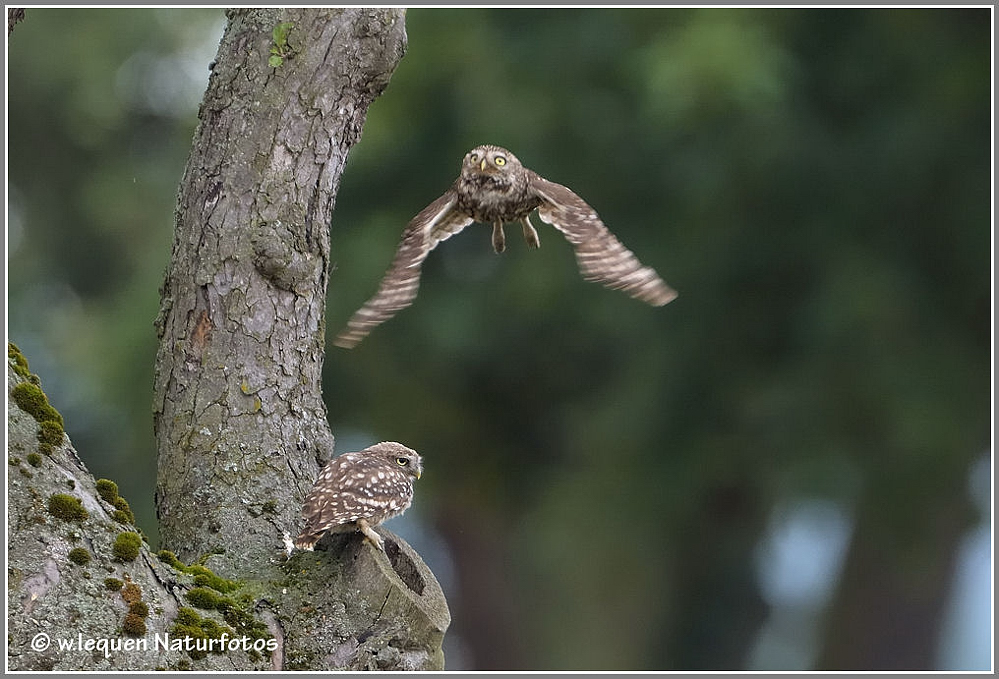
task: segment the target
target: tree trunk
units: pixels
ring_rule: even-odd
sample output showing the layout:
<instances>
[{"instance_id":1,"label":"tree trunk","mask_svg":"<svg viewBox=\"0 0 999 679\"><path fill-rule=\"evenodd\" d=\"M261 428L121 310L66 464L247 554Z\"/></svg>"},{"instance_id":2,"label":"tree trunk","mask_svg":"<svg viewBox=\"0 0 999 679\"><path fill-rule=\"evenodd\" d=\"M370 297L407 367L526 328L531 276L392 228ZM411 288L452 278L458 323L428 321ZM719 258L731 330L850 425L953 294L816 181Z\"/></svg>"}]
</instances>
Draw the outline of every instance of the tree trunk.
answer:
<instances>
[{"instance_id":1,"label":"tree trunk","mask_svg":"<svg viewBox=\"0 0 999 679\"><path fill-rule=\"evenodd\" d=\"M918 530L906 529L890 519L900 499L910 493L913 486L909 478L895 471L892 476L870 484L873 491L861 503L857 524L840 581L840 588L827 616L823 647L815 668L820 671L871 671L910 672L935 670L940 628L954 575L960 543L972 522L974 510L964 485L966 481L963 475L950 478L941 472L936 477L940 485L935 496L908 497L911 526L919 526Z\"/></svg>"},{"instance_id":2,"label":"tree trunk","mask_svg":"<svg viewBox=\"0 0 999 679\"><path fill-rule=\"evenodd\" d=\"M391 9L231 9L178 197L173 253L162 291L153 409L158 451L157 507L162 545L175 553L152 554L142 541L118 536L132 531L119 501L105 497L109 482L96 483L59 432L59 447L41 440L52 427L12 401L8 414L10 432L20 431L18 470L10 474L11 560L9 660L13 669L442 669L441 641L451 618L438 583L417 554L402 540L387 533L384 553L348 534L324 541L315 553L298 553L285 560L281 535L299 531L301 501L334 448L321 393L325 302L330 258L329 227L336 191L349 148L358 140L369 104L384 89L405 48L404 12ZM12 348L9 372L10 392L31 377ZM49 633L49 647L31 646L39 632ZM107 654L85 642L102 639L112 646ZM82 552L69 552L76 544L85 547L91 560L84 566ZM61 499L46 513L52 495L76 496ZM104 589L107 578L118 581L120 589ZM30 452L45 444L52 457ZM123 639L140 648L121 648Z\"/></svg>"},{"instance_id":3,"label":"tree trunk","mask_svg":"<svg viewBox=\"0 0 999 679\"><path fill-rule=\"evenodd\" d=\"M330 254L329 226L336 191L349 148L359 137L368 105L383 90L406 44L402 16L396 11L325 10L233 10L200 112L200 122L179 194L172 258L163 289L155 383L154 420L158 451L157 507L162 541L184 560L215 552L218 571L243 576L275 559L283 530L293 531L300 524L300 502L334 449L320 387L325 341L324 313ZM282 50L271 31L284 21L291 24ZM276 69L267 64L272 50L286 52Z\"/></svg>"}]
</instances>

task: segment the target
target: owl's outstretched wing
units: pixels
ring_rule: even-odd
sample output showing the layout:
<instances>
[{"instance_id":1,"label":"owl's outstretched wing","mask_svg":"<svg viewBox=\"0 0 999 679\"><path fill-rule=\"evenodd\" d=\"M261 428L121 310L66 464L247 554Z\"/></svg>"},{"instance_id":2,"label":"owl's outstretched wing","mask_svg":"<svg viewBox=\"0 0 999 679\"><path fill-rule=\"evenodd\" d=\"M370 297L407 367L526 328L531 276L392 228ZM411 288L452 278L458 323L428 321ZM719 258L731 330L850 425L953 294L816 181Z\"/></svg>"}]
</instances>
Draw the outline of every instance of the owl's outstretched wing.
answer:
<instances>
[{"instance_id":1,"label":"owl's outstretched wing","mask_svg":"<svg viewBox=\"0 0 999 679\"><path fill-rule=\"evenodd\" d=\"M473 221L471 217L454 210L458 196L452 188L414 217L406 227L392 263L381 282L378 291L353 315L346 328L334 341L335 345L344 348L353 348L375 327L384 322L412 303L418 292L422 264L431 250L440 242L459 232Z\"/></svg>"},{"instance_id":2,"label":"owl's outstretched wing","mask_svg":"<svg viewBox=\"0 0 999 679\"><path fill-rule=\"evenodd\" d=\"M676 298L677 292L665 283L653 268L644 265L606 227L593 208L565 186L547 180L532 172L530 172L530 185L541 201L538 211L540 217L560 231L573 246L580 271L585 280L600 283L609 288L623 291L633 297L654 306L662 306Z\"/></svg>"}]
</instances>

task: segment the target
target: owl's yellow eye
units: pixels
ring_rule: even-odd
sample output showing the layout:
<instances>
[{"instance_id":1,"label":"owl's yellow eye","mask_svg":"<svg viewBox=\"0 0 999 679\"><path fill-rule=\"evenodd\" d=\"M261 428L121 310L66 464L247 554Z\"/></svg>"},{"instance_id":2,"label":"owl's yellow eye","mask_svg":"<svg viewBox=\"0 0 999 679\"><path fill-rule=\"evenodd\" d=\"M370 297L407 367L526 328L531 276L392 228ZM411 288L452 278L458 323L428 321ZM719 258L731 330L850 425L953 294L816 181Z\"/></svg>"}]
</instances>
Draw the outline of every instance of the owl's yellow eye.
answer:
<instances>
[{"instance_id":1,"label":"owl's yellow eye","mask_svg":"<svg viewBox=\"0 0 999 679\"><path fill-rule=\"evenodd\" d=\"M399 457L395 459L398 465L403 466L403 467L408 466L409 462L409 458Z\"/></svg>"},{"instance_id":2,"label":"owl's yellow eye","mask_svg":"<svg viewBox=\"0 0 999 679\"><path fill-rule=\"evenodd\" d=\"M470 160L473 164L474 163L478 162L479 158L478 154L474 153L470 155Z\"/></svg>"},{"instance_id":3,"label":"owl's yellow eye","mask_svg":"<svg viewBox=\"0 0 999 679\"><path fill-rule=\"evenodd\" d=\"M497 166L501 167L505 165L507 161L505 157L501 156L497 156L494 160L494 162Z\"/></svg>"}]
</instances>

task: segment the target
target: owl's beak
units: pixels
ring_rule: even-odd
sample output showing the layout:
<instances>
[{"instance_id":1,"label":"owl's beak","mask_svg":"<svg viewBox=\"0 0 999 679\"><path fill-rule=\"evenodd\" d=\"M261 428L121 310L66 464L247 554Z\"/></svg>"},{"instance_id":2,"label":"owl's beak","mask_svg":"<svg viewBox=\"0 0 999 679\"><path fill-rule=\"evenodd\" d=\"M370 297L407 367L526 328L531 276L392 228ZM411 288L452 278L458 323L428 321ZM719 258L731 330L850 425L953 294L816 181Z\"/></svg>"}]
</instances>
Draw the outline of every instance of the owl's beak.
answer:
<instances>
[{"instance_id":1,"label":"owl's beak","mask_svg":"<svg viewBox=\"0 0 999 679\"><path fill-rule=\"evenodd\" d=\"M422 474L422 469L417 469L416 474L418 480L421 478Z\"/></svg>"},{"instance_id":2,"label":"owl's beak","mask_svg":"<svg viewBox=\"0 0 999 679\"><path fill-rule=\"evenodd\" d=\"M480 169L481 171L485 171L487 164L487 160L483 159L480 164Z\"/></svg>"}]
</instances>

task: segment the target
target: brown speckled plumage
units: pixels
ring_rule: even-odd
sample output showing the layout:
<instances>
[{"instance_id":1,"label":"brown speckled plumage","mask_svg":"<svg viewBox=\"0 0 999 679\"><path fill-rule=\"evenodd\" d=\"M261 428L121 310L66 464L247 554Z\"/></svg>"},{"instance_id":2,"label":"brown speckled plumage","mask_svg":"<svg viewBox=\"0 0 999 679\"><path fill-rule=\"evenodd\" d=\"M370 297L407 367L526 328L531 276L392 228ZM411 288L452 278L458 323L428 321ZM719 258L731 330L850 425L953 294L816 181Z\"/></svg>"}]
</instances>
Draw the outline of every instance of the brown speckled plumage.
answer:
<instances>
[{"instance_id":1,"label":"brown speckled plumage","mask_svg":"<svg viewBox=\"0 0 999 679\"><path fill-rule=\"evenodd\" d=\"M547 180L523 166L513 153L496 146L482 145L465 155L460 175L447 192L414 217L407 226L393 261L377 292L350 320L347 327L335 340L336 346L353 348L375 327L411 304L417 295L422 264L432 249L473 222L491 224L493 249L500 254L505 248L504 222L520 222L528 247L539 248L540 239L528 216L536 209L540 218L560 231L574 248L578 265L583 278L623 292L652 306L663 306L678 295L651 267L645 266L610 232L593 209L567 187Z\"/></svg>"},{"instance_id":2,"label":"brown speckled plumage","mask_svg":"<svg viewBox=\"0 0 999 679\"><path fill-rule=\"evenodd\" d=\"M419 454L405 446L395 442L383 442L357 452L348 452L329 461L321 472L303 505L305 526L294 542L294 547L310 551L326 533L360 531L376 547L383 549L381 538L372 528L410 508L413 497L413 481L422 475L422 460Z\"/></svg>"}]
</instances>

